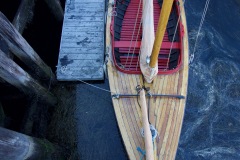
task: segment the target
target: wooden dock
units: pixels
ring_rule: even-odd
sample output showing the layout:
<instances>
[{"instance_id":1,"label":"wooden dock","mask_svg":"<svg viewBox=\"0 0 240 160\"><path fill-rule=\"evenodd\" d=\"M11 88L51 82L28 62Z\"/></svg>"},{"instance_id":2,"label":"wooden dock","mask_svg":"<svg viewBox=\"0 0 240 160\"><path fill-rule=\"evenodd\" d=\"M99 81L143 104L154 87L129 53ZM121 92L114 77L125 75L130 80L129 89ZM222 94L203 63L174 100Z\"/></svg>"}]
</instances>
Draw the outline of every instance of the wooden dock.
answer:
<instances>
[{"instance_id":1,"label":"wooden dock","mask_svg":"<svg viewBox=\"0 0 240 160\"><path fill-rule=\"evenodd\" d=\"M57 69L57 79L60 81L65 81L88 80L102 80L104 77L103 63L104 61L104 30L105 0L89 0L85 1L81 0L66 0L64 19L62 33L58 62Z\"/></svg>"}]
</instances>

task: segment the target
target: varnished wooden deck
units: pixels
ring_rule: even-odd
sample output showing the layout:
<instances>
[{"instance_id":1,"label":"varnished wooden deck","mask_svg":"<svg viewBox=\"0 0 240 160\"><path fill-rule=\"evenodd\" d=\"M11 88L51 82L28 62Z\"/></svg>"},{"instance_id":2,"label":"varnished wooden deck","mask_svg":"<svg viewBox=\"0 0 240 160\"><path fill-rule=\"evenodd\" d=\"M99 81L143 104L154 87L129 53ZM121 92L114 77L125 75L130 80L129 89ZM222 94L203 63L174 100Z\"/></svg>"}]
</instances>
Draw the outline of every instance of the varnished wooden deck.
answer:
<instances>
[{"instance_id":1,"label":"varnished wooden deck","mask_svg":"<svg viewBox=\"0 0 240 160\"><path fill-rule=\"evenodd\" d=\"M155 141L154 146L155 159L161 160L166 159L172 160L175 159L183 119L186 99L166 98L150 98L150 121L153 126L155 126L158 132L158 136ZM137 151L137 147L141 147L144 151L144 140L140 133L140 129L142 128L142 122L141 111L136 98L121 98L119 99L113 99L113 104L119 127L129 158L132 160L140 159L141 153ZM151 93L158 94L176 94L186 96L187 92L188 72L188 44L186 22L183 6L181 16L185 31L183 40L184 44L184 58L183 65L179 72L169 75L158 75L154 82L150 85ZM110 55L110 59L108 63L108 72L111 91L120 94L136 94L135 86L143 84L141 75L126 74L118 71L115 67L111 59L111 52ZM111 40L109 28L110 26L111 17L108 16L107 26L106 41L107 50L111 50ZM112 8L110 6L107 11L110 13ZM182 1L179 1L182 5Z\"/></svg>"}]
</instances>

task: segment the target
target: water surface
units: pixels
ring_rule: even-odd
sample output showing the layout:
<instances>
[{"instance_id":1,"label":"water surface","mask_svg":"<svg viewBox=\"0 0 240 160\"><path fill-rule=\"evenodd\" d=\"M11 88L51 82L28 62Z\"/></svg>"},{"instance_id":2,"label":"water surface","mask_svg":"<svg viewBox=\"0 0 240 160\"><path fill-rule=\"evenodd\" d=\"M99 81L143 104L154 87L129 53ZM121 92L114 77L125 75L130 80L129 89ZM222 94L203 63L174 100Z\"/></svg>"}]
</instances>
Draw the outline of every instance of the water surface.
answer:
<instances>
[{"instance_id":1,"label":"water surface","mask_svg":"<svg viewBox=\"0 0 240 160\"><path fill-rule=\"evenodd\" d=\"M189 73L189 80L188 97L180 142L176 159L240 159L240 139L239 135L240 131L240 60L239 52L240 54L240 0L229 0L227 1L219 0L217 1L210 1L209 7L202 30L198 39L194 62L190 67ZM190 52L192 52L195 41L198 28L205 2L201 0L187 1L185 5L188 24L188 28L190 44Z\"/></svg>"}]
</instances>

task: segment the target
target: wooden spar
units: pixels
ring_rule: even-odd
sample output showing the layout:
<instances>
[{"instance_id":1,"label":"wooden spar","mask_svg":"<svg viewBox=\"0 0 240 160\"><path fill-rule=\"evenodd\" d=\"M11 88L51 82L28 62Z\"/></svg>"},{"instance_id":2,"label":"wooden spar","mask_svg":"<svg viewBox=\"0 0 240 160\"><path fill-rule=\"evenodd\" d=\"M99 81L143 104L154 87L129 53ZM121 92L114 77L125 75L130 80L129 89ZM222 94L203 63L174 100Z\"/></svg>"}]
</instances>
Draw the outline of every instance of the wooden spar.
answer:
<instances>
[{"instance_id":1,"label":"wooden spar","mask_svg":"<svg viewBox=\"0 0 240 160\"><path fill-rule=\"evenodd\" d=\"M12 23L13 25L20 34L22 34L27 24L28 23L30 22L33 16L33 10L35 5L35 1L37 0L22 0L17 12L15 15L14 19Z\"/></svg>"},{"instance_id":2,"label":"wooden spar","mask_svg":"<svg viewBox=\"0 0 240 160\"><path fill-rule=\"evenodd\" d=\"M63 21L63 10L61 6L61 4L59 0L45 0L45 1L50 9L51 9L52 12L55 16L58 21Z\"/></svg>"},{"instance_id":3,"label":"wooden spar","mask_svg":"<svg viewBox=\"0 0 240 160\"><path fill-rule=\"evenodd\" d=\"M164 0L163 2L161 11L158 23L158 27L156 33L156 35L152 52L150 60L150 65L148 65L152 68L154 68L157 64L158 57L159 53L162 43L163 39L166 29L166 28L170 14L170 13L172 9L173 1L175 0Z\"/></svg>"},{"instance_id":4,"label":"wooden spar","mask_svg":"<svg viewBox=\"0 0 240 160\"><path fill-rule=\"evenodd\" d=\"M141 46L140 51L141 49L140 64L141 72L142 72L147 82L150 83L152 80L153 75L154 75L156 74L158 69L159 68L155 67L155 71L156 72L152 75L149 70L149 66L148 65L147 60L151 55L152 50L154 42L154 25L153 6L153 0L143 0L142 23L142 39Z\"/></svg>"},{"instance_id":5,"label":"wooden spar","mask_svg":"<svg viewBox=\"0 0 240 160\"><path fill-rule=\"evenodd\" d=\"M0 156L2 160L6 160L29 159L51 159L54 157L57 159L64 159L62 149L46 140L35 138L13 131L0 127Z\"/></svg>"},{"instance_id":6,"label":"wooden spar","mask_svg":"<svg viewBox=\"0 0 240 160\"><path fill-rule=\"evenodd\" d=\"M149 123L148 114L145 95L145 91L142 89L140 92L140 101L142 113L142 120L144 132L144 138L146 154L146 160L154 160L153 147L152 136Z\"/></svg>"},{"instance_id":7,"label":"wooden spar","mask_svg":"<svg viewBox=\"0 0 240 160\"><path fill-rule=\"evenodd\" d=\"M10 50L12 52L21 60L32 69L34 70L37 75L43 78L47 78L50 79L55 80L55 77L50 67L46 65L43 61L37 54L33 49L21 35L14 27L4 15L1 11L0 13L0 35L6 42L7 43Z\"/></svg>"},{"instance_id":8,"label":"wooden spar","mask_svg":"<svg viewBox=\"0 0 240 160\"><path fill-rule=\"evenodd\" d=\"M31 94L33 92L38 95L41 99L51 105L55 105L57 103L57 99L46 89L43 87L27 73L12 60L9 58L0 50L0 77L2 78L9 83L21 90L27 94Z\"/></svg>"}]
</instances>

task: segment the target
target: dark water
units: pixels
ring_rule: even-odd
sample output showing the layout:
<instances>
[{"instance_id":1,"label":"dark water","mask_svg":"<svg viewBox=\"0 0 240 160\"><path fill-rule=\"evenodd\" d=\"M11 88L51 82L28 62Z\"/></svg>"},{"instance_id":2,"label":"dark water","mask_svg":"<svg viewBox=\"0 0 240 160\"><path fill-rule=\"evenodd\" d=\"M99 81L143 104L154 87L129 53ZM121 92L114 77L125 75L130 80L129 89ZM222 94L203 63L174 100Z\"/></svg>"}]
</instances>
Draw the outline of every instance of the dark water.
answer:
<instances>
[{"instance_id":1,"label":"dark water","mask_svg":"<svg viewBox=\"0 0 240 160\"><path fill-rule=\"evenodd\" d=\"M220 0L211 0L209 7L199 39L194 61L189 71L189 81L188 98L186 108L184 121L176 160L177 159L232 159L240 159L240 54L240 0L230 0L226 1ZM185 5L187 17L190 43L190 51L192 51L195 38L201 17L201 14L205 4L205 0L187 1Z\"/></svg>"},{"instance_id":2,"label":"dark water","mask_svg":"<svg viewBox=\"0 0 240 160\"><path fill-rule=\"evenodd\" d=\"M211 0L204 24L199 37L194 61L190 67L189 74L189 83L188 96L183 126L178 150L176 160L216 160L220 159L225 160L240 160L240 62L240 0ZM80 158L89 160L94 159L116 159L123 160L127 159L125 151L118 131L115 117L111 102L110 94L102 92L82 84L78 86L78 92L85 94L77 98L78 106L76 117L78 118L79 143L78 148L80 154ZM187 17L190 45L190 52L192 52L205 3L206 0L193 0L195 1L186 0L185 7ZM108 88L108 81L104 83L95 84L101 87Z\"/></svg>"},{"instance_id":3,"label":"dark water","mask_svg":"<svg viewBox=\"0 0 240 160\"><path fill-rule=\"evenodd\" d=\"M113 107L112 105L112 101L110 93L99 90L88 86L84 84L79 84L77 87L77 102L77 109L75 115L77 119L78 139L78 151L81 159L86 160L91 160L95 159L100 160L111 160L115 159L120 160L127 160L127 156L124 148L118 128ZM106 79L104 83L94 83L94 85L102 88L109 89L108 81Z\"/></svg>"}]
</instances>

